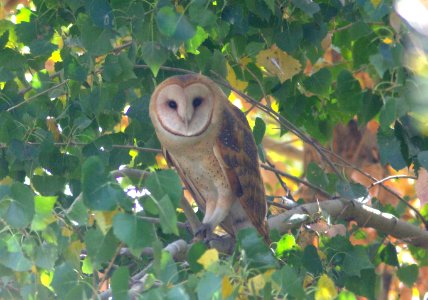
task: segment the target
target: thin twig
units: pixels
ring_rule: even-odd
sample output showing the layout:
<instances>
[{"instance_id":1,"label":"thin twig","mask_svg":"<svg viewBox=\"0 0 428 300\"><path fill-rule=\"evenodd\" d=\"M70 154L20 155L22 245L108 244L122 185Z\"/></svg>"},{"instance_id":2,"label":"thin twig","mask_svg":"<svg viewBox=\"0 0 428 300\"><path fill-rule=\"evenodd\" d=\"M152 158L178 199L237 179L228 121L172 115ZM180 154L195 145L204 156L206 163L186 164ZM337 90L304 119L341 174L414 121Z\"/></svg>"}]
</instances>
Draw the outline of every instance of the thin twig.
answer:
<instances>
[{"instance_id":1,"label":"thin twig","mask_svg":"<svg viewBox=\"0 0 428 300\"><path fill-rule=\"evenodd\" d=\"M287 185L283 180L278 172L274 172L275 175L278 181L285 192L285 195L290 198L292 198L291 192ZM274 164L268 160L267 156L265 159L265 160L268 165L269 166L274 169L276 169Z\"/></svg>"},{"instance_id":2,"label":"thin twig","mask_svg":"<svg viewBox=\"0 0 428 300\"><path fill-rule=\"evenodd\" d=\"M116 145L111 145L112 148L121 149L127 149L145 152L161 153L162 151L161 150L156 148L152 148L140 147L132 145L118 145L114 144ZM56 143L52 143L56 146L72 146L70 147L76 146L78 147L83 146L87 146L88 144L89 143L72 142L62 143L64 142L60 142ZM37 146L41 145L41 143L27 142L26 145ZM0 149L9 147L8 146L8 145L3 143L0 143Z\"/></svg>"},{"instance_id":3,"label":"thin twig","mask_svg":"<svg viewBox=\"0 0 428 300\"><path fill-rule=\"evenodd\" d=\"M27 86L29 87L24 88L18 92L18 95L21 96L25 95L28 92L34 88L31 86ZM60 77L63 71L59 71L54 73L49 76L49 79L54 79L56 77Z\"/></svg>"},{"instance_id":4,"label":"thin twig","mask_svg":"<svg viewBox=\"0 0 428 300\"><path fill-rule=\"evenodd\" d=\"M418 217L424 225L427 230L428 230L428 222L417 209L399 195L399 194L383 184L384 183L379 183L380 186L393 195L401 202L414 212ZM374 177L370 174L364 171L358 167L350 163L343 158L339 155L332 151L327 149L324 150L342 163L347 167L351 168L368 178L374 182L378 182L379 180Z\"/></svg>"},{"instance_id":5,"label":"thin twig","mask_svg":"<svg viewBox=\"0 0 428 300\"><path fill-rule=\"evenodd\" d=\"M137 218L148 222L154 224L161 224L161 220L158 218L143 216L136 215ZM176 223L179 228L186 229L187 227L185 223L181 222L176 222Z\"/></svg>"},{"instance_id":6,"label":"thin twig","mask_svg":"<svg viewBox=\"0 0 428 300\"><path fill-rule=\"evenodd\" d=\"M40 92L19 103L11 107L6 110L8 112L13 110L35 99L40 96L49 92L59 87L68 83L69 79L55 85L50 88Z\"/></svg>"},{"instance_id":7,"label":"thin twig","mask_svg":"<svg viewBox=\"0 0 428 300\"><path fill-rule=\"evenodd\" d=\"M196 74L196 72L179 68L163 66L162 66L159 68L160 70L169 71L181 73L188 74ZM134 68L137 69L149 69L151 68L147 65L142 64L141 64L134 65Z\"/></svg>"},{"instance_id":8,"label":"thin twig","mask_svg":"<svg viewBox=\"0 0 428 300\"><path fill-rule=\"evenodd\" d=\"M287 178L289 178L289 179L307 186L312 189L323 195L327 197L331 197L331 195L329 193L322 189L316 186L311 183L294 176L286 173L277 169L273 168L268 165L264 164L261 164L260 166L265 169L271 171Z\"/></svg>"},{"instance_id":9,"label":"thin twig","mask_svg":"<svg viewBox=\"0 0 428 300\"><path fill-rule=\"evenodd\" d=\"M400 175L394 175L386 177L378 181L374 182L368 187L366 188L370 189L377 185L381 184L386 181L395 179L404 178L412 179L416 180L417 178L416 176L408 175L402 175L398 174Z\"/></svg>"},{"instance_id":10,"label":"thin twig","mask_svg":"<svg viewBox=\"0 0 428 300\"><path fill-rule=\"evenodd\" d=\"M98 285L98 290L100 290L107 279L108 278L108 274L113 266L114 262L116 258L119 254L124 244L120 243L115 253L111 259L108 266L104 271L104 275L99 284Z\"/></svg>"}]
</instances>

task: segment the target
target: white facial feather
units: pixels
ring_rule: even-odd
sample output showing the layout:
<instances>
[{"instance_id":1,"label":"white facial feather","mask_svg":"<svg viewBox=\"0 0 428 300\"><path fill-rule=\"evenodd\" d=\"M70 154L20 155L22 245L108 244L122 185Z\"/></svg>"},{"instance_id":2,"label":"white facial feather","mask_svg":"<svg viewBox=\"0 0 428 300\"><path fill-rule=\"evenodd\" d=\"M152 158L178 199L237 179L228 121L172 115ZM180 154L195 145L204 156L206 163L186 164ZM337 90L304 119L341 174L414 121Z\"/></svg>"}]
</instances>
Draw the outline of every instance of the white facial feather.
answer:
<instances>
[{"instance_id":1,"label":"white facial feather","mask_svg":"<svg viewBox=\"0 0 428 300\"><path fill-rule=\"evenodd\" d=\"M202 84L198 83L194 83L184 88L176 84L172 84L164 87L159 93L156 100L156 110L158 119L164 129L175 135L188 137L200 135L204 131L210 123L213 109L213 96L209 88Z\"/></svg>"}]
</instances>

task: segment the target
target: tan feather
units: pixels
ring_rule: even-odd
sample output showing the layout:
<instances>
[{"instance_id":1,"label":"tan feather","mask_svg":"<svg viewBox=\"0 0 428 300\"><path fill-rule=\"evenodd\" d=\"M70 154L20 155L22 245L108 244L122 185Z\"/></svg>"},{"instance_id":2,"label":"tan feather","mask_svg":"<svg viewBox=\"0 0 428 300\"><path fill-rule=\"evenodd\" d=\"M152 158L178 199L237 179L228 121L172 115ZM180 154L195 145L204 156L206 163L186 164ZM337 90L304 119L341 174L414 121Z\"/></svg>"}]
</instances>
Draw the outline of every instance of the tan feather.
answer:
<instances>
[{"instance_id":1,"label":"tan feather","mask_svg":"<svg viewBox=\"0 0 428 300\"><path fill-rule=\"evenodd\" d=\"M213 152L221 155L220 159L226 166L225 171L231 187L248 216L251 222L267 242L269 239L269 231L267 226L266 217L267 208L265 198L264 186L261 177L258 161L258 157L257 148L249 125L244 114L236 107L230 104L225 107L223 114L223 121L215 147L219 150Z\"/></svg>"}]
</instances>

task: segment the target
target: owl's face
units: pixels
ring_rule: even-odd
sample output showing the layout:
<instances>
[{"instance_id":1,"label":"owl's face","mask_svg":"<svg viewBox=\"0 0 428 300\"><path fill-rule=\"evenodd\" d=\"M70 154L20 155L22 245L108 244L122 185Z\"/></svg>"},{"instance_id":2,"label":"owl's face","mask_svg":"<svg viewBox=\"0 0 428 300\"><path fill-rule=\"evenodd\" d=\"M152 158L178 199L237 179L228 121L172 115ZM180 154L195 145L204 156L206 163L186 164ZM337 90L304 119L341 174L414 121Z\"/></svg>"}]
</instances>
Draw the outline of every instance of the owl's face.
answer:
<instances>
[{"instance_id":1,"label":"owl's face","mask_svg":"<svg viewBox=\"0 0 428 300\"><path fill-rule=\"evenodd\" d=\"M172 135L184 137L194 137L200 135L206 131L212 120L215 98L213 91L208 84L203 81L199 75L172 77L163 82L154 92L151 101L151 119L156 119L161 127Z\"/></svg>"}]
</instances>

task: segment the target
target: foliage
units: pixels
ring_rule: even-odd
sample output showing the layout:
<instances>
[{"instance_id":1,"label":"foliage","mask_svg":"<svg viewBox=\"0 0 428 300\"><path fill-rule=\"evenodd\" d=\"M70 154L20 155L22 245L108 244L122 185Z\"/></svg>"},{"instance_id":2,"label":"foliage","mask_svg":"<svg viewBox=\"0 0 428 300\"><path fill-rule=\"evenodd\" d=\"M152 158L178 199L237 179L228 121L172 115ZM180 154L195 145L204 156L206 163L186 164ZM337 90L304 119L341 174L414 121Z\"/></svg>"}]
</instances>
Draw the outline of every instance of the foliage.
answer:
<instances>
[{"instance_id":1,"label":"foliage","mask_svg":"<svg viewBox=\"0 0 428 300\"><path fill-rule=\"evenodd\" d=\"M157 83L184 70L204 73L222 83L225 78L235 91L231 98L241 91L260 102L268 101L274 111L322 143L331 142L336 124L349 122L357 116L360 127L375 119L379 124L377 138L381 162L397 170L412 166L416 172L428 168L427 106L416 90L422 90L426 84L405 62L405 38L409 30L398 22L390 1L361 0L277 1L270 0L218 1L67 0L59 1L33 0L0 21L0 299L84 299L104 290L108 281L115 299L126 299L129 278L148 266L141 298L146 299L234 298L240 295L257 295L268 299L275 297L329 299L334 297L354 299L357 294L374 300L378 289L376 267L390 265L403 283L412 288L417 279L419 267L428 264L426 252L411 247L414 262L403 261L393 244L383 242L382 237L360 246L349 242L365 232L351 228L344 236L320 236L317 247L301 241L304 230L283 235L273 233L273 253L252 230L241 231L233 255L226 257L198 242L190 247L186 264L176 263L169 252L161 249L179 238L191 241L191 236L182 224L186 220L179 204L183 194L179 178L173 170L158 170L165 164L153 149L160 149L148 113L149 97ZM328 173L315 162L306 169L306 180L331 195L338 194L348 199L365 198L368 192L361 184L351 183L339 174ZM271 126L266 115L258 113L253 131L264 161L263 136L268 135L278 139L290 130L284 124ZM147 176L116 179L113 173L124 166L149 171ZM404 207L383 206L398 217L406 215ZM141 253L152 248L153 262ZM428 217L426 204L421 214ZM416 225L421 220L411 219Z\"/></svg>"}]
</instances>

